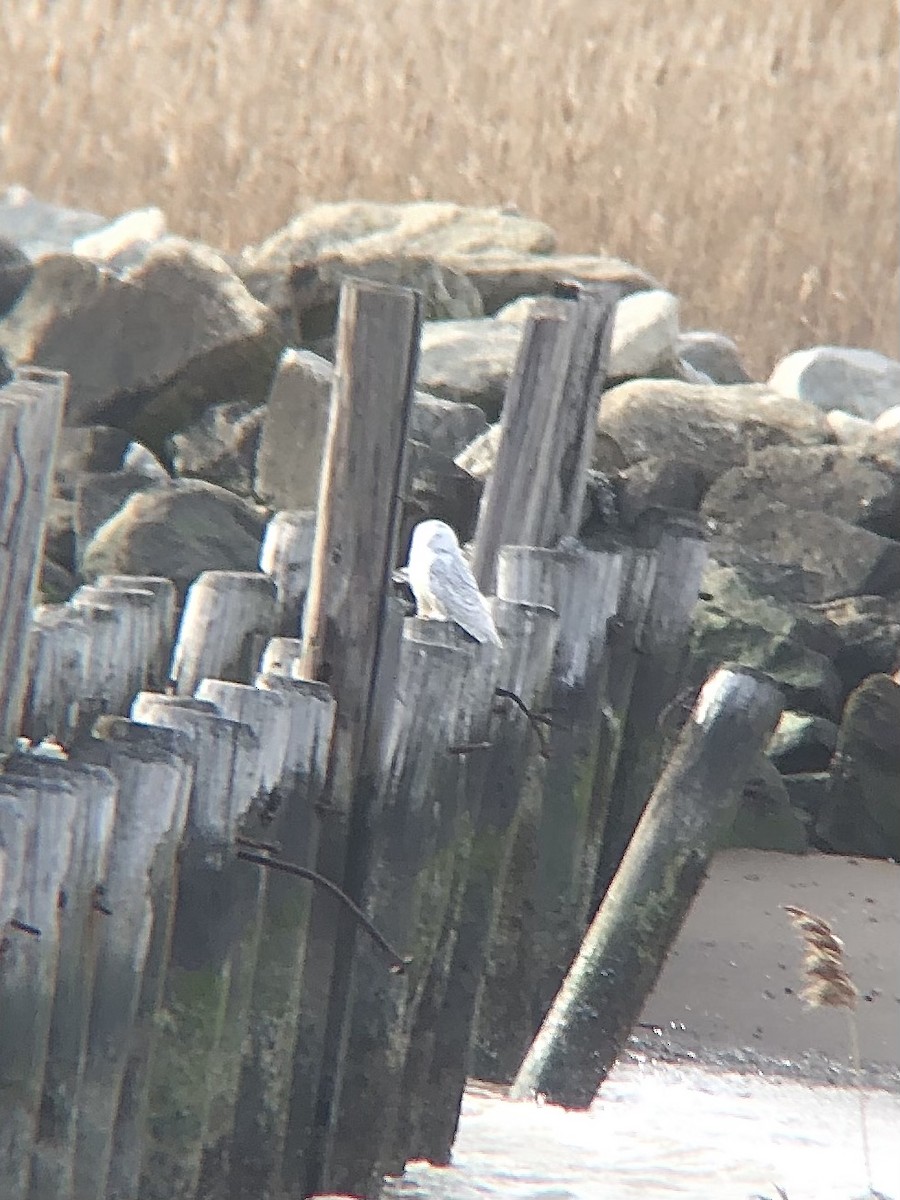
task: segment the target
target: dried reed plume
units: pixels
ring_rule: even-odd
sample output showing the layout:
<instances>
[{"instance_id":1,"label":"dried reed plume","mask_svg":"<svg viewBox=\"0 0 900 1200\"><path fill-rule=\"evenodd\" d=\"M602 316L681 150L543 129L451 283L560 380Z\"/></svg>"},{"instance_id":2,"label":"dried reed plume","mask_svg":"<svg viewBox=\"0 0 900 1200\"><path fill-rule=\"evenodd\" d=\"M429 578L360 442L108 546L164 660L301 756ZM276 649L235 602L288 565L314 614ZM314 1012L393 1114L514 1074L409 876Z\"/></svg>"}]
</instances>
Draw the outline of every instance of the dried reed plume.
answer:
<instances>
[{"instance_id":1,"label":"dried reed plume","mask_svg":"<svg viewBox=\"0 0 900 1200\"><path fill-rule=\"evenodd\" d=\"M799 994L801 999L811 1007L843 1008L847 1013L851 1058L854 1071L859 1108L862 1146L868 1191L871 1196L878 1195L873 1187L864 1087L862 1082L858 1030L855 1013L859 993L844 963L842 940L836 935L827 921L797 906L782 905L804 942L804 956L803 961L804 985Z\"/></svg>"}]
</instances>

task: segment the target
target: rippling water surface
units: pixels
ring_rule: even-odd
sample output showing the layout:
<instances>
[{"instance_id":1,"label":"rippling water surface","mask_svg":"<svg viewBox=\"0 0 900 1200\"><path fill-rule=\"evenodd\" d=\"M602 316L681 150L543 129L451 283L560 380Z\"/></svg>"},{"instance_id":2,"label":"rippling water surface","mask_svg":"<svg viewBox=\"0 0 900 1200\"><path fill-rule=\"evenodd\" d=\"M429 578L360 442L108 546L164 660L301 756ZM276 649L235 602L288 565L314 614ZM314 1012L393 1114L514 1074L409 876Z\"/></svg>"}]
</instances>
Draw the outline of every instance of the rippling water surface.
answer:
<instances>
[{"instance_id":1,"label":"rippling water surface","mask_svg":"<svg viewBox=\"0 0 900 1200\"><path fill-rule=\"evenodd\" d=\"M392 1200L626 1200L632 1197L689 1197L693 1200L745 1200L758 1194L777 1200L776 1184L793 1200L845 1200L866 1194L856 1094L853 1089L651 1062L618 1065L588 1113L571 1113L552 1106L510 1101L476 1084L467 1093L452 1167L441 1170L417 1162L387 1191ZM900 1200L900 1094L870 1090L866 1094L875 1189L894 1200Z\"/></svg>"}]
</instances>

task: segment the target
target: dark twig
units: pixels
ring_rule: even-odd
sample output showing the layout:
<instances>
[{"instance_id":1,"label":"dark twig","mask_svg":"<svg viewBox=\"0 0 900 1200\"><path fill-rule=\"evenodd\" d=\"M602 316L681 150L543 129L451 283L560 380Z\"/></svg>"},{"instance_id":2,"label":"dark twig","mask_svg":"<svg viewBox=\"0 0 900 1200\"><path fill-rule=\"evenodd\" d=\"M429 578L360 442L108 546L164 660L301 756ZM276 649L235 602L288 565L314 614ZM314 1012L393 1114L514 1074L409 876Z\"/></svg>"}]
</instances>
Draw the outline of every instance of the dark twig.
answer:
<instances>
[{"instance_id":1,"label":"dark twig","mask_svg":"<svg viewBox=\"0 0 900 1200\"><path fill-rule=\"evenodd\" d=\"M536 735L540 744L541 756L546 759L550 756L544 728L552 724L550 718L545 715L533 713L521 698L514 691L501 687L495 687L495 696L510 700L516 705L525 716Z\"/></svg>"},{"instance_id":2,"label":"dark twig","mask_svg":"<svg viewBox=\"0 0 900 1200\"><path fill-rule=\"evenodd\" d=\"M449 747L448 753L459 756L463 756L476 751L490 749L493 744L489 741L478 741L480 742L465 743Z\"/></svg>"},{"instance_id":3,"label":"dark twig","mask_svg":"<svg viewBox=\"0 0 900 1200\"><path fill-rule=\"evenodd\" d=\"M259 841L246 837L242 835L238 835L235 839L236 844L242 847L274 855L278 855L282 847L278 844Z\"/></svg>"},{"instance_id":4,"label":"dark twig","mask_svg":"<svg viewBox=\"0 0 900 1200\"><path fill-rule=\"evenodd\" d=\"M12 917L8 923L10 928L20 931L34 937L39 938L42 936L41 929Z\"/></svg>"},{"instance_id":5,"label":"dark twig","mask_svg":"<svg viewBox=\"0 0 900 1200\"><path fill-rule=\"evenodd\" d=\"M330 892L347 908L372 939L393 961L390 968L393 974L402 974L412 961L410 957L405 957L397 952L352 899L334 883L313 870L285 860L243 849L238 849L237 854L238 858L269 869L278 870L308 880Z\"/></svg>"}]
</instances>

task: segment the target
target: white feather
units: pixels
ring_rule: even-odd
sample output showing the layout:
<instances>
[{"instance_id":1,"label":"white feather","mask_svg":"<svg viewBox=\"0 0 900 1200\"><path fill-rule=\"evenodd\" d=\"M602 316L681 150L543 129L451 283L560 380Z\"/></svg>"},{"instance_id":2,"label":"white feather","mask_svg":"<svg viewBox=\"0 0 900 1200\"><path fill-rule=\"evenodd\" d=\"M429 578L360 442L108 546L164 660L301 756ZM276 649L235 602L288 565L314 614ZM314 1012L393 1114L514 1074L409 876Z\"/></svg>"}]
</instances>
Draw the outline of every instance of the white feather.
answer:
<instances>
[{"instance_id":1,"label":"white feather","mask_svg":"<svg viewBox=\"0 0 900 1200\"><path fill-rule=\"evenodd\" d=\"M440 520L427 520L417 525L413 531L406 570L409 584L416 600L418 617L447 620L456 624L480 643L502 644L486 600L479 590L475 579L462 553L456 534L450 526Z\"/></svg>"}]
</instances>

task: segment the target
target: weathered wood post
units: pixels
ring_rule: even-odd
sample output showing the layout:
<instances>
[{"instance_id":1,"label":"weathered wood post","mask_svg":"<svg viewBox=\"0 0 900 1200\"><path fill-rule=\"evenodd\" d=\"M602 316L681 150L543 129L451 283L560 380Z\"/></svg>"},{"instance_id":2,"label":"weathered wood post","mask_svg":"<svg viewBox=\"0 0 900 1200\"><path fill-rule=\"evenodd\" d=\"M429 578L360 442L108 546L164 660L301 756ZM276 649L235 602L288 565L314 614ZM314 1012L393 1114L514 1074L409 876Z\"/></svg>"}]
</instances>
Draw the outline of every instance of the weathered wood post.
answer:
<instances>
[{"instance_id":1,"label":"weathered wood post","mask_svg":"<svg viewBox=\"0 0 900 1200\"><path fill-rule=\"evenodd\" d=\"M88 730L99 715L123 715L130 700L126 680L133 662L133 648L129 640L130 630L129 613L123 605L117 605L111 596L98 597L95 590L79 588L67 602L72 610L83 618L90 634L90 652L88 664L88 689L79 707L81 725Z\"/></svg>"},{"instance_id":2,"label":"weathered wood post","mask_svg":"<svg viewBox=\"0 0 900 1200\"><path fill-rule=\"evenodd\" d=\"M473 658L461 632L441 623L414 620L406 621L389 731L375 784L380 815L378 849L366 889L365 911L388 939L413 960L403 976L386 972L383 958L373 946L360 946L357 968L361 978L349 1013L344 1089L336 1120L335 1141L339 1151L329 1186L368 1193L378 1181L381 1154L396 1108L411 1028L410 1009L429 970L443 916L449 897L451 857L446 846L438 850L440 827L450 825L459 801L446 787L453 762L450 753L464 686Z\"/></svg>"},{"instance_id":3,"label":"weathered wood post","mask_svg":"<svg viewBox=\"0 0 900 1200\"><path fill-rule=\"evenodd\" d=\"M14 915L22 927L4 932L3 968L0 977L0 1009L3 1015L3 1052L0 1056L0 1161L3 1165L3 1200L27 1200L33 1146L37 1136L57 974L59 947L59 895L68 872L72 847L71 828L75 818L76 797L69 783L34 781L19 777L7 781L0 775L0 838L7 851L7 864L21 862L21 872L9 873L16 890Z\"/></svg>"},{"instance_id":4,"label":"weathered wood post","mask_svg":"<svg viewBox=\"0 0 900 1200\"><path fill-rule=\"evenodd\" d=\"M368 870L372 793L368 760L374 759L383 721L377 715L380 664L395 654L385 639L387 596L395 561L405 457L406 433L414 389L422 311L421 296L407 289L348 279L342 285L336 356L325 458L322 468L310 583L305 607L302 658L298 674L330 685L337 705L326 801L331 809L321 831L317 865L322 874L341 883L352 898L360 897ZM291 1148L285 1162L285 1187L322 1190L321 1164L326 1162L333 1108L340 1091L346 1017L356 932L345 913L338 913L333 898L318 895L314 898L304 980L305 994L314 1014L306 1030L301 1058L296 1063L290 1116ZM316 1010L327 998L327 1015L323 1021ZM312 1143L306 1131L317 1133Z\"/></svg>"},{"instance_id":5,"label":"weathered wood post","mask_svg":"<svg viewBox=\"0 0 900 1200\"><path fill-rule=\"evenodd\" d=\"M174 641L177 604L177 590L172 580L159 576L111 575L100 576L97 580L97 587L114 591L121 588L149 592L153 598L151 625L154 639L151 643L144 686L149 689L162 690L168 681L168 674Z\"/></svg>"},{"instance_id":6,"label":"weathered wood post","mask_svg":"<svg viewBox=\"0 0 900 1200\"><path fill-rule=\"evenodd\" d=\"M570 299L538 300L527 322L514 372L506 393L501 419L501 436L495 466L482 497L474 543L473 569L482 591L493 592L497 553L504 544L554 547L562 537L577 535L585 495L586 471L592 456L600 397L606 373L618 287L589 289L561 284L558 293Z\"/></svg>"},{"instance_id":7,"label":"weathered wood post","mask_svg":"<svg viewBox=\"0 0 900 1200\"><path fill-rule=\"evenodd\" d=\"M117 694L112 700L114 713L121 715L126 711L134 695L147 685L150 661L156 650L159 638L157 602L151 591L128 584L105 587L81 585L76 594L75 603L108 605L121 614L120 640L116 646L116 679L118 686Z\"/></svg>"},{"instance_id":8,"label":"weathered wood post","mask_svg":"<svg viewBox=\"0 0 900 1200\"><path fill-rule=\"evenodd\" d=\"M273 633L276 609L276 589L273 581L262 573L230 571L204 571L191 585L188 591L173 656L170 674L177 695L191 696L202 679L215 678L247 683L255 676L263 648Z\"/></svg>"},{"instance_id":9,"label":"weathered wood post","mask_svg":"<svg viewBox=\"0 0 900 1200\"><path fill-rule=\"evenodd\" d=\"M259 787L259 741L247 724L222 717L210 701L143 693L136 698L131 712L136 719L188 734L196 762L180 859L180 881L161 1006L166 1017L158 1028L150 1074L145 1150L138 1193L147 1200L194 1200L215 1082L216 1052L226 1014L230 983L230 964L241 933L240 915L236 910L233 891L235 870L243 866L236 861L234 844L239 814L248 806Z\"/></svg>"},{"instance_id":10,"label":"weathered wood post","mask_svg":"<svg viewBox=\"0 0 900 1200\"><path fill-rule=\"evenodd\" d=\"M536 1093L569 1108L588 1108L635 1023L703 879L721 829L781 714L783 700L770 679L747 668L726 664L707 680L674 752L655 789L621 865L586 936L578 956L514 1082L511 1095L522 1098Z\"/></svg>"},{"instance_id":11,"label":"weathered wood post","mask_svg":"<svg viewBox=\"0 0 900 1200\"><path fill-rule=\"evenodd\" d=\"M275 513L267 525L260 553L259 568L274 580L277 593L277 606L275 629L277 634L293 637L299 636L303 602L308 589L316 524L315 510L283 510Z\"/></svg>"},{"instance_id":12,"label":"weathered wood post","mask_svg":"<svg viewBox=\"0 0 900 1200\"><path fill-rule=\"evenodd\" d=\"M475 813L472 850L458 912L444 994L434 1027L433 1042L424 1090L418 1098L417 1140L414 1152L433 1162L449 1162L465 1085L471 1062L472 1037L488 946L505 879L511 847L511 837L526 779L545 753L545 726L531 723L546 698L559 622L557 614L548 607L517 604L497 599L493 605L494 618L504 644L498 680L498 696L487 738L490 744L480 802Z\"/></svg>"},{"instance_id":13,"label":"weathered wood post","mask_svg":"<svg viewBox=\"0 0 900 1200\"><path fill-rule=\"evenodd\" d=\"M457 753L450 756L439 791L441 796L432 899L420 924L419 945L427 950L420 966L411 968L413 989L407 1017L406 1050L402 1084L388 1113L396 1113L382 1162L384 1172L400 1172L406 1160L421 1157L423 1106L433 1100L429 1087L429 1074L451 970L463 896L471 864L475 834L491 749L489 737L501 651L495 648L469 646L469 662L451 734ZM458 644L459 632L438 622L422 623L420 637L441 642L449 636Z\"/></svg>"},{"instance_id":14,"label":"weathered wood post","mask_svg":"<svg viewBox=\"0 0 900 1200\"><path fill-rule=\"evenodd\" d=\"M18 369L12 381L0 389L0 751L9 750L18 735L27 680L25 674L28 640L43 544L46 509L53 476L53 466L67 392L68 377L62 373L27 367Z\"/></svg>"},{"instance_id":15,"label":"weathered wood post","mask_svg":"<svg viewBox=\"0 0 900 1200\"><path fill-rule=\"evenodd\" d=\"M616 871L658 775L666 734L662 718L682 688L692 620L708 558L708 527L696 514L665 514L656 549L656 570L651 595L639 630L638 657L612 790L597 878L596 893L602 895Z\"/></svg>"},{"instance_id":16,"label":"weathered wood post","mask_svg":"<svg viewBox=\"0 0 900 1200\"><path fill-rule=\"evenodd\" d=\"M72 851L62 887L65 899L59 911L60 944L39 1120L31 1164L30 1200L57 1200L72 1195L76 1121L86 1054L86 1043L99 935L97 905L98 888L105 882L115 811L117 784L111 773L103 768L17 753L8 760L3 781L13 787L18 779L28 780L29 788L70 789L74 800L71 828Z\"/></svg>"},{"instance_id":17,"label":"weathered wood post","mask_svg":"<svg viewBox=\"0 0 900 1200\"><path fill-rule=\"evenodd\" d=\"M91 646L90 633L82 617L67 606L39 606L35 611L28 637L28 681L20 727L21 733L35 744L52 734L64 745L70 745L79 726L79 702L87 694Z\"/></svg>"},{"instance_id":18,"label":"weathered wood post","mask_svg":"<svg viewBox=\"0 0 900 1200\"><path fill-rule=\"evenodd\" d=\"M283 872L273 871L269 880L235 1114L230 1193L234 1200L273 1200L281 1195L280 1176L285 1142L294 1059L298 1036L302 1036L301 988L312 887ZM278 807L264 815L260 835L280 845L279 858L301 867L314 867L320 824L318 805L323 792L335 707L327 685L268 674L257 676L257 686L281 695L289 708L291 727Z\"/></svg>"},{"instance_id":19,"label":"weathered wood post","mask_svg":"<svg viewBox=\"0 0 900 1200\"><path fill-rule=\"evenodd\" d=\"M282 676L288 678L299 678L300 664L302 653L302 643L300 638L281 637L272 637L267 644L260 661L260 674Z\"/></svg>"},{"instance_id":20,"label":"weathered wood post","mask_svg":"<svg viewBox=\"0 0 900 1200\"><path fill-rule=\"evenodd\" d=\"M229 903L234 907L237 936L228 966L229 990L220 1037L217 1045L198 1195L214 1198L224 1195L232 1169L232 1133L242 1059L269 876L266 872L244 863L236 863L231 875ZM260 816L272 806L282 804L281 788L291 726L290 713L285 697L277 691L227 681L206 679L197 687L196 698L213 702L224 716L248 725L258 739L261 774L258 791L251 797L237 796L236 829L241 830L257 826Z\"/></svg>"},{"instance_id":21,"label":"weathered wood post","mask_svg":"<svg viewBox=\"0 0 900 1200\"><path fill-rule=\"evenodd\" d=\"M168 731L148 729L121 718L109 718L101 727L101 736L79 741L74 756L77 761L107 768L118 782L116 811L102 903L111 915L98 914L98 946L84 1070L77 1115L74 1200L92 1200L105 1195L108 1174L119 1139L117 1113L130 1112L143 1113L146 1061L153 1036L160 982L165 968L176 879L176 855L185 818L193 771L192 748L187 740ZM119 1152L115 1154L117 1173L125 1168Z\"/></svg>"}]
</instances>

